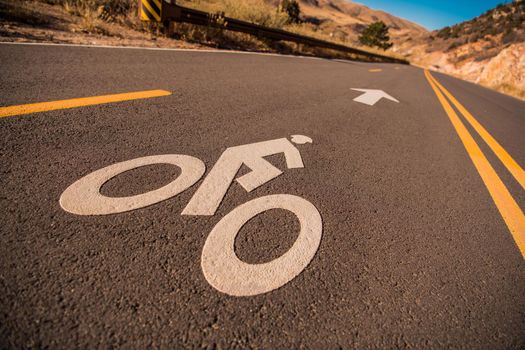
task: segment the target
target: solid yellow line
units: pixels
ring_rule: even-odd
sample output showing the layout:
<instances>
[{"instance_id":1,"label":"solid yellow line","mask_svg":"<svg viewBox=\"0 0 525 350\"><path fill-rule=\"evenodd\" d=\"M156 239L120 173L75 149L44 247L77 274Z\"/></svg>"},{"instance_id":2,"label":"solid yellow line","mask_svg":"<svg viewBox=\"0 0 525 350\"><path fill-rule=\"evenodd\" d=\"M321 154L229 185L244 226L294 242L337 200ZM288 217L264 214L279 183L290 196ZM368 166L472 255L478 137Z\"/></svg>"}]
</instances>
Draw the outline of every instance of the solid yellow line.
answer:
<instances>
[{"instance_id":1,"label":"solid yellow line","mask_svg":"<svg viewBox=\"0 0 525 350\"><path fill-rule=\"evenodd\" d=\"M160 14L157 14L152 8L149 4L148 2L143 0L142 2L142 6L146 7L150 13L154 16L156 20L160 22Z\"/></svg>"},{"instance_id":2,"label":"solid yellow line","mask_svg":"<svg viewBox=\"0 0 525 350\"><path fill-rule=\"evenodd\" d=\"M370 69L367 71L372 72L380 72L383 70L381 69Z\"/></svg>"},{"instance_id":3,"label":"solid yellow line","mask_svg":"<svg viewBox=\"0 0 525 350\"><path fill-rule=\"evenodd\" d=\"M469 155L498 209L518 247L525 260L525 215L513 198L510 193L485 156L456 113L432 80L429 72L425 69L425 75L428 81L443 107Z\"/></svg>"},{"instance_id":4,"label":"solid yellow line","mask_svg":"<svg viewBox=\"0 0 525 350\"><path fill-rule=\"evenodd\" d=\"M4 107L0 107L0 118L26 114L64 109L93 105L111 103L131 100L151 98L171 95L171 92L163 90L147 90L149 91L134 92L100 96L89 97L73 99L54 101L29 104Z\"/></svg>"},{"instance_id":5,"label":"solid yellow line","mask_svg":"<svg viewBox=\"0 0 525 350\"><path fill-rule=\"evenodd\" d=\"M525 190L525 171L520 166L508 153L488 132L456 98L447 90L429 73L430 77L434 82L461 113L470 124L487 144L504 165Z\"/></svg>"}]
</instances>

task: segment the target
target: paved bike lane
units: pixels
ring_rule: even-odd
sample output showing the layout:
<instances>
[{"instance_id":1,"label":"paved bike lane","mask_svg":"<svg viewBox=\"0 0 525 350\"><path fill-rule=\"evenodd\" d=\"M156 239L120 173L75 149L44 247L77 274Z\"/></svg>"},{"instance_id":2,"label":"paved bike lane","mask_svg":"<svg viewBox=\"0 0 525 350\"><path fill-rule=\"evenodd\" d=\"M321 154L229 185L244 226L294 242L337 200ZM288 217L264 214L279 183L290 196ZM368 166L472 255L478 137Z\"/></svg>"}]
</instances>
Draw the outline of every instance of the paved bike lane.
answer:
<instances>
[{"instance_id":1,"label":"paved bike lane","mask_svg":"<svg viewBox=\"0 0 525 350\"><path fill-rule=\"evenodd\" d=\"M518 344L523 322L523 263L514 243L420 69L401 66L348 63L302 58L196 53L101 50L99 55L85 56L96 49L34 48L46 64L43 77L30 70L24 78L14 74L16 64L4 74L3 99L8 105L150 89L166 89L173 95L160 98L78 108L2 119L2 175L4 208L2 278L5 339L14 344L55 344L60 347L110 345L197 347L217 344L223 347L355 347L492 345L511 347ZM104 216L75 216L61 209L58 199L68 186L91 172L122 161L158 154L182 154L199 158L206 166L206 177L226 148L293 136L306 135L314 142L297 145L305 168L288 169L282 154L266 158L284 173L249 193L234 181L213 217L180 215L203 180L177 196L145 208ZM297 195L314 205L322 216L323 230L320 246L307 268L280 289L250 297L231 297L212 288L201 271L201 256L207 237L218 222L241 204L272 194ZM287 252L299 235L299 222L292 213L279 209L264 212L242 228L234 245L239 259L252 264L272 261ZM162 187L181 172L168 164L140 168L110 180L101 190L107 196L129 196ZM372 107L352 101L361 93L350 89L382 89L400 102L381 100ZM62 65L52 63L56 56L65 56L92 69L57 72ZM8 51L10 58L29 59L24 47ZM38 83L25 90L16 85L26 86L32 78ZM242 168L239 175L250 172Z\"/></svg>"}]
</instances>

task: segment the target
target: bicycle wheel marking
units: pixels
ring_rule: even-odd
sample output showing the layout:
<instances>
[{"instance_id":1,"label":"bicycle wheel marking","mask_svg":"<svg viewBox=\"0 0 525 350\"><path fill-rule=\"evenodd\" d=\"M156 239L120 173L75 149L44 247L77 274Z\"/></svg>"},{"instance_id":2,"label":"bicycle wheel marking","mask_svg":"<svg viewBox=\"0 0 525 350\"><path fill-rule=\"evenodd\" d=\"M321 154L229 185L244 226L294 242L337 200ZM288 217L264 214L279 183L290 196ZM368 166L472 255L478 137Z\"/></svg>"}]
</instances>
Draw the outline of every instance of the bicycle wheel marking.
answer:
<instances>
[{"instance_id":1,"label":"bicycle wheel marking","mask_svg":"<svg viewBox=\"0 0 525 350\"><path fill-rule=\"evenodd\" d=\"M68 212L79 215L103 215L119 213L141 208L157 203L175 196L190 187L200 179L206 170L203 162L197 158L184 155L157 155L134 159L114 164L91 173L78 180L65 190L59 200L61 207ZM137 195L126 197L108 197L101 194L99 189L112 178L127 171L140 167L155 164L172 164L181 168L181 174L174 180L161 188Z\"/></svg>"},{"instance_id":2,"label":"bicycle wheel marking","mask_svg":"<svg viewBox=\"0 0 525 350\"><path fill-rule=\"evenodd\" d=\"M219 221L208 236L202 252L201 265L206 280L216 289L226 294L234 296L251 296L269 292L282 286L290 281L303 271L311 261L318 249L322 234L322 219L316 207L306 200L300 197L286 194L277 194L254 199L236 208ZM288 210L295 214L300 221L301 229L299 235L291 248L283 255L269 262L261 264L249 264L240 260L234 252L235 238L245 223L269 209L283 209Z\"/></svg>"}]
</instances>

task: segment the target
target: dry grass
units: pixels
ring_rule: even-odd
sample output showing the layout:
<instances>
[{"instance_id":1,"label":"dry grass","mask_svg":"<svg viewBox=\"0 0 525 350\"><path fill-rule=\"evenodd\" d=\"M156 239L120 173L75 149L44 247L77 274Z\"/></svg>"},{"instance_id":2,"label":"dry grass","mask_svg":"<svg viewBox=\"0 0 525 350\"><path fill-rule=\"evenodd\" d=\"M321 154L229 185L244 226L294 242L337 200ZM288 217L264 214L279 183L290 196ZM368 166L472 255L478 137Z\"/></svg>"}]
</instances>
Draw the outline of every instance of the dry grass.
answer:
<instances>
[{"instance_id":1,"label":"dry grass","mask_svg":"<svg viewBox=\"0 0 525 350\"><path fill-rule=\"evenodd\" d=\"M212 47L224 49L244 50L249 51L275 52L274 50L263 41L251 35L227 31L212 27L197 26L195 25L183 23L172 23L171 26L172 37L192 43L196 43Z\"/></svg>"},{"instance_id":2,"label":"dry grass","mask_svg":"<svg viewBox=\"0 0 525 350\"><path fill-rule=\"evenodd\" d=\"M283 12L267 4L261 0L246 0L242 1L234 0L222 0L225 15L229 17L235 18L262 25L267 27L278 28L284 28L288 20L288 16Z\"/></svg>"},{"instance_id":3,"label":"dry grass","mask_svg":"<svg viewBox=\"0 0 525 350\"><path fill-rule=\"evenodd\" d=\"M186 0L179 0L176 4L212 13L223 12L225 16L247 21L265 26L276 28L283 28L285 25L288 19L287 15L274 6L270 5L263 0L196 0L192 1Z\"/></svg>"},{"instance_id":4,"label":"dry grass","mask_svg":"<svg viewBox=\"0 0 525 350\"><path fill-rule=\"evenodd\" d=\"M42 2L62 6L65 11L74 16L79 16L82 20L82 30L91 33L104 33L104 23L111 22L123 24L135 29L141 25L137 15L137 8L138 2L134 0L39 0Z\"/></svg>"},{"instance_id":5,"label":"dry grass","mask_svg":"<svg viewBox=\"0 0 525 350\"><path fill-rule=\"evenodd\" d=\"M106 20L99 18L93 20L94 25L89 25L90 18L88 14L82 17L80 13L72 15L73 9L67 12L62 4L51 4L47 1L27 0L0 0L0 41L13 42L36 42L93 45L150 47L179 48L190 48L197 49L203 46L198 44L169 38L162 34L156 34L155 27L147 30L142 29L142 23L133 15L135 22L130 25L126 16L121 16L115 20Z\"/></svg>"},{"instance_id":6,"label":"dry grass","mask_svg":"<svg viewBox=\"0 0 525 350\"><path fill-rule=\"evenodd\" d=\"M78 16L82 18L81 25L81 29L85 31L85 32L94 33L104 32L102 25L102 20L100 19L102 14L102 7L96 6L93 1L87 1L77 2L69 0L65 0L63 4L64 9L69 13L73 15Z\"/></svg>"}]
</instances>

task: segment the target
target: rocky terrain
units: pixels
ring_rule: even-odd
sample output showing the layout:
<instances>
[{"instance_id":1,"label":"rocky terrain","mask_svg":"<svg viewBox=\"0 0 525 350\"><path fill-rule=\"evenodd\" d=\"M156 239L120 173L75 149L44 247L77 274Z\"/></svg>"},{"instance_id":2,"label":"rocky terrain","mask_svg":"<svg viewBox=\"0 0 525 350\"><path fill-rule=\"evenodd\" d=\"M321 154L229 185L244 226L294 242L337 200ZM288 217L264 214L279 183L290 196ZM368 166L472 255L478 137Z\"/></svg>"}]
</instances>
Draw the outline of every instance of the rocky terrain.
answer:
<instances>
[{"instance_id":1,"label":"rocky terrain","mask_svg":"<svg viewBox=\"0 0 525 350\"><path fill-rule=\"evenodd\" d=\"M411 63L449 74L473 82L477 83L520 98L525 99L525 1L522 0L499 6L471 20L422 35L403 42L396 42L393 48L394 51L403 55L409 59Z\"/></svg>"}]
</instances>

